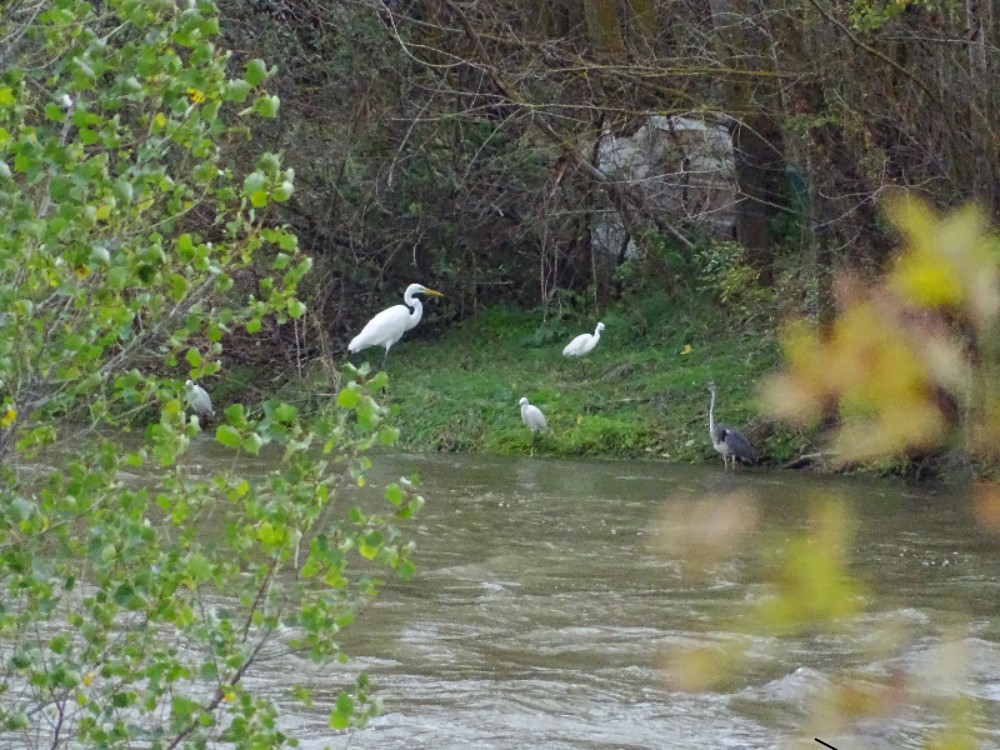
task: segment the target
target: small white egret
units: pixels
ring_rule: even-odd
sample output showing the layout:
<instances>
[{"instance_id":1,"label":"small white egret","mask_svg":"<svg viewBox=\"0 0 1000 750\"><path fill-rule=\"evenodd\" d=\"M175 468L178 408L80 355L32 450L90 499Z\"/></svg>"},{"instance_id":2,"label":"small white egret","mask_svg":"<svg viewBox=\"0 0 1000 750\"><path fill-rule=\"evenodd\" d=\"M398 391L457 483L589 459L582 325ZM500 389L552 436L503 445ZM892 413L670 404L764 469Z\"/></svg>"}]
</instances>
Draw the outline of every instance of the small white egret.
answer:
<instances>
[{"instance_id":1,"label":"small white egret","mask_svg":"<svg viewBox=\"0 0 1000 750\"><path fill-rule=\"evenodd\" d=\"M728 425L716 424L714 417L714 409L716 398L716 385L713 380L707 385L711 395L709 413L709 431L714 449L723 457L725 469L731 467L735 469L737 459L750 463L755 461L754 451L745 436Z\"/></svg>"},{"instance_id":2,"label":"small white egret","mask_svg":"<svg viewBox=\"0 0 1000 750\"><path fill-rule=\"evenodd\" d=\"M567 357L576 357L585 355L594 349L599 341L601 333L605 328L604 322L598 322L593 334L586 333L576 336L563 350L563 355Z\"/></svg>"},{"instance_id":3,"label":"small white egret","mask_svg":"<svg viewBox=\"0 0 1000 750\"><path fill-rule=\"evenodd\" d=\"M418 284L411 284L405 291L403 304L393 306L380 312L367 323L360 333L349 342L348 349L352 354L372 346L383 346L385 350L382 362L384 368L389 349L409 330L418 324L421 319L423 310L421 301L413 296L417 293L443 297L442 293Z\"/></svg>"},{"instance_id":4,"label":"small white egret","mask_svg":"<svg viewBox=\"0 0 1000 750\"><path fill-rule=\"evenodd\" d=\"M213 419L215 414L209 394L199 385L189 379L185 381L185 386L187 393L187 402L192 411L201 418Z\"/></svg>"},{"instance_id":5,"label":"small white egret","mask_svg":"<svg viewBox=\"0 0 1000 750\"><path fill-rule=\"evenodd\" d=\"M522 397L519 402L522 420L525 425L534 433L547 431L547 424L544 416L540 409L535 406L531 405L526 397Z\"/></svg>"}]
</instances>

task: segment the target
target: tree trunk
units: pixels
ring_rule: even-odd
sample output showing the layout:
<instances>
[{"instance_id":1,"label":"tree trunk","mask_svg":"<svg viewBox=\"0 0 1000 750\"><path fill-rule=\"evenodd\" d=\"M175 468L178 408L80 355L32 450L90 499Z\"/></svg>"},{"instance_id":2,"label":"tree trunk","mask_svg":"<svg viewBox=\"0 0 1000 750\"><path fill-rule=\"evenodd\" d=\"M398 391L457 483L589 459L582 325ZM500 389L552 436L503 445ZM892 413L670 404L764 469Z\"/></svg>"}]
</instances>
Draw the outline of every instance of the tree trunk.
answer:
<instances>
[{"instance_id":1,"label":"tree trunk","mask_svg":"<svg viewBox=\"0 0 1000 750\"><path fill-rule=\"evenodd\" d=\"M763 286L773 285L773 243L769 224L781 202L781 182L785 171L779 127L769 113L777 105L777 96L766 91L762 100L758 100L761 82L749 76L734 74L725 80L724 109L733 116L736 124L732 128L736 174L740 195L736 219L737 239L746 250L749 263L759 274L758 279ZM766 50L770 42L761 35L746 31L745 16L737 0L710 0L713 28L715 29L720 58L736 73L753 50L753 60L771 59Z\"/></svg>"}]
</instances>

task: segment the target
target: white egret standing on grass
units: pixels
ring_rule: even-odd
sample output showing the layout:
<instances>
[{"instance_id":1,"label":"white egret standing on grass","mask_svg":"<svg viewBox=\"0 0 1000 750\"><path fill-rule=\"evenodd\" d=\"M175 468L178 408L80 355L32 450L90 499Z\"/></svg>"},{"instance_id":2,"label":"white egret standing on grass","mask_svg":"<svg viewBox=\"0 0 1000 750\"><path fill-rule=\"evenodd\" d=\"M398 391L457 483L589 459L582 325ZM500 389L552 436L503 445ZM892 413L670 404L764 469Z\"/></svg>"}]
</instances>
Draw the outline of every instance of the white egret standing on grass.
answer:
<instances>
[{"instance_id":1,"label":"white egret standing on grass","mask_svg":"<svg viewBox=\"0 0 1000 750\"><path fill-rule=\"evenodd\" d=\"M578 335L568 344L563 348L563 355L567 357L576 357L585 355L594 349L599 341L601 332L606 328L603 322L598 322L593 334L585 333Z\"/></svg>"},{"instance_id":2,"label":"white egret standing on grass","mask_svg":"<svg viewBox=\"0 0 1000 750\"><path fill-rule=\"evenodd\" d=\"M547 430L547 424L544 415L538 407L531 405L526 397L522 397L519 402L522 420L532 433L543 432Z\"/></svg>"},{"instance_id":3,"label":"white egret standing on grass","mask_svg":"<svg viewBox=\"0 0 1000 750\"><path fill-rule=\"evenodd\" d=\"M360 333L349 342L348 349L352 354L372 346L382 346L385 350L381 366L384 368L389 349L409 330L418 324L421 319L423 310L421 301L413 296L417 293L443 297L442 293L418 284L411 284L405 291L403 304L393 306L380 312L367 323Z\"/></svg>"},{"instance_id":4,"label":"white egret standing on grass","mask_svg":"<svg viewBox=\"0 0 1000 750\"><path fill-rule=\"evenodd\" d=\"M523 423L528 427L532 434L532 442L531 455L533 455L536 440L539 432L543 432L547 431L547 424L543 413L538 407L531 405L526 397L521 397L519 401L520 410Z\"/></svg>"},{"instance_id":5,"label":"white egret standing on grass","mask_svg":"<svg viewBox=\"0 0 1000 750\"><path fill-rule=\"evenodd\" d=\"M201 418L213 419L215 414L209 394L199 385L188 379L185 384L188 405L195 414Z\"/></svg>"},{"instance_id":6,"label":"white egret standing on grass","mask_svg":"<svg viewBox=\"0 0 1000 750\"><path fill-rule=\"evenodd\" d=\"M754 451L745 436L728 425L716 424L714 417L714 409L716 398L716 385L714 380L707 385L711 395L709 413L709 431L714 449L723 457L725 469L731 467L735 469L737 459L750 463L755 461Z\"/></svg>"}]
</instances>

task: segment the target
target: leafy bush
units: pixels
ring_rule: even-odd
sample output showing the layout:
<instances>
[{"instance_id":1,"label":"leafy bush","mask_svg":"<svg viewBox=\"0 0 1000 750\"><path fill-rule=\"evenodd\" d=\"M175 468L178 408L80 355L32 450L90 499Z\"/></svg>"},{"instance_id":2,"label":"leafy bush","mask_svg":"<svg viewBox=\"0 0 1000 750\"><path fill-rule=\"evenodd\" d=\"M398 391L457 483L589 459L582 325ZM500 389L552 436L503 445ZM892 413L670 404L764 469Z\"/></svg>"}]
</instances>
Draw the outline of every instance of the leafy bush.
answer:
<instances>
[{"instance_id":1,"label":"leafy bush","mask_svg":"<svg viewBox=\"0 0 1000 750\"><path fill-rule=\"evenodd\" d=\"M714 240L705 245L698 253L699 279L698 286L699 290L710 294L729 310L727 317L742 320L752 319L768 309L773 293L757 284L758 272L747 263L745 250L738 242Z\"/></svg>"},{"instance_id":2,"label":"leafy bush","mask_svg":"<svg viewBox=\"0 0 1000 750\"><path fill-rule=\"evenodd\" d=\"M0 67L0 408L0 695L0 744L24 747L195 747L223 741L239 747L282 747L293 741L275 727L276 703L248 687L244 679L264 652L281 641L284 647L318 661L338 655L337 632L352 620L356 606L379 591L381 571L410 574L409 545L396 528L423 502L405 482L385 489L385 508L363 510L343 502L343 487L364 482L365 449L399 437L370 393L385 382L349 371L335 411L307 425L291 404L268 400L251 410L236 402L217 417L213 436L233 460L208 477L195 470L192 448L204 442L201 419L185 415L182 381L218 373L226 337L239 326L254 335L268 322L304 314L295 289L310 267L293 235L267 221L268 206L291 197L295 178L274 153L255 156L245 174L233 170L230 147L244 140L247 121L275 116L279 103L264 87L271 72L262 60L251 60L235 75L216 41L220 24L213 0L183 4L122 1L102 4L72 1L7 4L0 22L4 65ZM329 721L336 729L364 719L375 707L363 677L332 700ZM139 412L152 417L142 442L119 440ZM262 454L271 471L257 471L254 462Z\"/></svg>"}]
</instances>

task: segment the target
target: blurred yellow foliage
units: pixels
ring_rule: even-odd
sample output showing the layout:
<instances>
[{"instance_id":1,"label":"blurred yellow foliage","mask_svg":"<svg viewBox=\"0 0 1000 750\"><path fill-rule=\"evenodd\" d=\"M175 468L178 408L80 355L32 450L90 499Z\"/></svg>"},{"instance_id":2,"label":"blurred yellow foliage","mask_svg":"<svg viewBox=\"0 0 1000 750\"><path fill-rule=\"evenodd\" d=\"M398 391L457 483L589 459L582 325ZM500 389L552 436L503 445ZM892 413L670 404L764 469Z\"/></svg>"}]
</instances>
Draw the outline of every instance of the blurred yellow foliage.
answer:
<instances>
[{"instance_id":1,"label":"blurred yellow foliage","mask_svg":"<svg viewBox=\"0 0 1000 750\"><path fill-rule=\"evenodd\" d=\"M951 440L981 455L1000 455L1000 348L997 326L1000 308L1000 244L976 209L967 209L942 217L917 200L895 199L886 210L905 243L883 279L870 284L844 273L836 283L838 315L821 331L801 321L791 324L782 335L786 369L763 383L763 398L774 416L801 424L834 421L833 446L843 460L858 460L945 447ZM844 502L833 493L809 497L809 529L780 542L768 557L767 594L737 613L725 633L778 636L773 641L853 626L866 605L866 591L849 569L854 520ZM832 682L810 702L806 747L816 733L854 732L871 719L890 719L915 706L941 715L938 731L924 741L924 750L972 750L975 746L975 707L961 693L971 655L956 633L956 642L943 648L922 670L891 672L883 681L866 674ZM685 560L687 570L701 575L737 551L745 552L763 523L760 505L746 489L724 495L685 502L674 499L666 506L656 538L666 557ZM700 691L720 684L749 661L736 639L718 639L718 622L713 622L714 642L672 646L661 655L671 688ZM983 483L974 486L972 512L980 527L1000 533L1000 485ZM870 642L876 660L895 652L906 631L882 622Z\"/></svg>"},{"instance_id":2,"label":"blurred yellow foliage","mask_svg":"<svg viewBox=\"0 0 1000 750\"><path fill-rule=\"evenodd\" d=\"M712 565L732 554L734 548L753 533L758 523L758 512L756 500L745 491L740 490L716 497L691 499L673 498L666 504L656 531L655 544L668 559L683 559L690 567L690 572L700 575Z\"/></svg>"},{"instance_id":3,"label":"blurred yellow foliage","mask_svg":"<svg viewBox=\"0 0 1000 750\"><path fill-rule=\"evenodd\" d=\"M743 658L739 650L731 645L727 647L708 647L686 648L682 647L668 650L663 654L661 666L665 673L669 687L674 690L697 692L716 687L723 681L731 678L735 664Z\"/></svg>"},{"instance_id":4,"label":"blurred yellow foliage","mask_svg":"<svg viewBox=\"0 0 1000 750\"><path fill-rule=\"evenodd\" d=\"M992 326L1000 309L1000 292L997 269L997 238L989 234L985 219L976 208L965 208L943 218L936 216L927 205L913 198L901 198L887 203L887 214L906 239L907 251L900 256L890 276L890 285L905 298L925 308L950 308L953 312L967 314L978 328Z\"/></svg>"},{"instance_id":5,"label":"blurred yellow foliage","mask_svg":"<svg viewBox=\"0 0 1000 750\"><path fill-rule=\"evenodd\" d=\"M962 419L973 419L971 434L981 446L994 443L981 435L983 425L989 435L1000 436L1000 397L991 409L970 411L976 374L983 375L983 352L996 343L991 340L1000 307L1000 245L977 210L966 208L942 219L923 203L908 198L892 201L886 210L906 242L884 282L864 285L846 274L840 279L838 293L839 314L827 330L818 331L796 322L784 333L783 342L787 368L763 383L763 398L776 417L802 424L815 424L821 417L836 414L841 423L833 438L833 448L844 461L860 460L918 450L929 450L945 444Z\"/></svg>"},{"instance_id":6,"label":"blurred yellow foliage","mask_svg":"<svg viewBox=\"0 0 1000 750\"><path fill-rule=\"evenodd\" d=\"M863 603L863 598L857 584L848 573L846 565L846 550L851 532L851 524L841 501L833 497L819 499L811 510L810 533L791 540L779 553L776 573L773 577L773 594L761 602L758 614L760 629L773 632L789 633L800 632L820 626L834 626L858 613Z\"/></svg>"}]
</instances>

